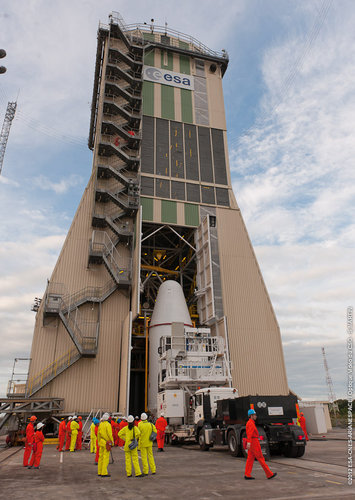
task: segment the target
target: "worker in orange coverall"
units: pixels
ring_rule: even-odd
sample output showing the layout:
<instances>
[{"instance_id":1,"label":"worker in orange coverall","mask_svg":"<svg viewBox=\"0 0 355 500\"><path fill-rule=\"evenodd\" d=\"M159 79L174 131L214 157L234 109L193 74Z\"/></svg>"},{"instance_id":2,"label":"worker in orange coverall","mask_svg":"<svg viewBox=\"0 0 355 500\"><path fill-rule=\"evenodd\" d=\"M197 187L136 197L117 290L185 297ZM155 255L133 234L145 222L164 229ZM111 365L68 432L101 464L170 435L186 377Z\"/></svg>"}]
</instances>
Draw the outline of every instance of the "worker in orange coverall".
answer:
<instances>
[{"instance_id":1,"label":"worker in orange coverall","mask_svg":"<svg viewBox=\"0 0 355 500\"><path fill-rule=\"evenodd\" d=\"M82 428L83 430L82 418L80 415L78 418L78 423L79 427L78 432L76 444L76 450L81 450L82 448Z\"/></svg>"},{"instance_id":2,"label":"worker in orange coverall","mask_svg":"<svg viewBox=\"0 0 355 500\"><path fill-rule=\"evenodd\" d=\"M42 428L44 427L44 423L38 423L36 427L36 431L34 435L33 452L28 468L30 468L39 469L43 448L44 436L42 432Z\"/></svg>"},{"instance_id":3,"label":"worker in orange coverall","mask_svg":"<svg viewBox=\"0 0 355 500\"><path fill-rule=\"evenodd\" d=\"M124 427L128 425L127 420L128 419L124 416L123 416L119 425L119 431L124 428ZM125 445L125 441L119 437L118 444L119 447L123 447Z\"/></svg>"},{"instance_id":4,"label":"worker in orange coverall","mask_svg":"<svg viewBox=\"0 0 355 500\"><path fill-rule=\"evenodd\" d=\"M246 425L247 443L247 447L248 455L246 465L244 479L249 480L256 479L251 476L254 460L257 459L262 467L268 479L274 478L277 474L272 472L267 465L263 456L260 444L259 437L259 433L256 427L255 422L256 418L257 418L255 410L251 409L248 412L249 419Z\"/></svg>"},{"instance_id":5,"label":"worker in orange coverall","mask_svg":"<svg viewBox=\"0 0 355 500\"><path fill-rule=\"evenodd\" d=\"M66 429L66 422L64 418L62 418L60 423L58 433L59 443L57 448L60 452L63 451L64 441L65 443Z\"/></svg>"},{"instance_id":6,"label":"worker in orange coverall","mask_svg":"<svg viewBox=\"0 0 355 500\"><path fill-rule=\"evenodd\" d=\"M28 466L28 463L31 453L34 440L35 426L35 422L38 418L34 415L30 417L30 421L27 426L26 429L26 433L25 450L23 460L23 466L26 467Z\"/></svg>"},{"instance_id":7,"label":"worker in orange coverall","mask_svg":"<svg viewBox=\"0 0 355 500\"><path fill-rule=\"evenodd\" d=\"M118 446L118 438L119 424L117 424L113 418L110 418L109 421L111 425L112 429L113 440L114 442L114 446Z\"/></svg>"},{"instance_id":8,"label":"worker in orange coverall","mask_svg":"<svg viewBox=\"0 0 355 500\"><path fill-rule=\"evenodd\" d=\"M98 437L99 452L98 471L98 475L104 478L112 476L108 474L107 467L109 463L110 451L113 444L112 428L110 423L108 421L109 417L109 413L104 413L101 419L98 429L97 437Z\"/></svg>"},{"instance_id":9,"label":"worker in orange coverall","mask_svg":"<svg viewBox=\"0 0 355 500\"><path fill-rule=\"evenodd\" d=\"M68 451L70 447L71 435L71 423L72 417L70 416L69 415L68 420L66 427L66 442L65 451Z\"/></svg>"},{"instance_id":10,"label":"worker in orange coverall","mask_svg":"<svg viewBox=\"0 0 355 500\"><path fill-rule=\"evenodd\" d=\"M309 439L307 432L306 425L306 420L304 416L303 412L301 412L300 415L299 419L298 419L300 426L302 429L305 435L306 441L310 440Z\"/></svg>"},{"instance_id":11,"label":"worker in orange coverall","mask_svg":"<svg viewBox=\"0 0 355 500\"><path fill-rule=\"evenodd\" d=\"M156 420L155 424L157 431L157 442L158 452L164 452L165 429L167 425L168 425L166 419L164 418L164 414L160 414L162 415Z\"/></svg>"}]
</instances>

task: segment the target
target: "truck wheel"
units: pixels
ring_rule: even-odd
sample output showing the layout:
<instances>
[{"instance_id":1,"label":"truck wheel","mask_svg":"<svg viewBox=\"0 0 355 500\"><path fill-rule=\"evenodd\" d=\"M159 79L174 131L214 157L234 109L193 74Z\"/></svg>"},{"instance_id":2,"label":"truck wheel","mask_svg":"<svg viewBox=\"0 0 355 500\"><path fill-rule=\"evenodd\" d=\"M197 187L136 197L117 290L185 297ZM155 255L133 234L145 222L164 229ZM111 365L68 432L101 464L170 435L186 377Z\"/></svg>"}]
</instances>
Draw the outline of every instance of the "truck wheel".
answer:
<instances>
[{"instance_id":1,"label":"truck wheel","mask_svg":"<svg viewBox=\"0 0 355 500\"><path fill-rule=\"evenodd\" d=\"M297 454L297 458L299 458L303 456L305 452L305 446L300 446L299 448L298 446Z\"/></svg>"},{"instance_id":2,"label":"truck wheel","mask_svg":"<svg viewBox=\"0 0 355 500\"><path fill-rule=\"evenodd\" d=\"M287 444L289 445L285 447L284 452L285 457L290 458L297 458L298 456L298 447L291 444Z\"/></svg>"},{"instance_id":3,"label":"truck wheel","mask_svg":"<svg viewBox=\"0 0 355 500\"><path fill-rule=\"evenodd\" d=\"M232 456L236 457L239 456L240 452L239 451L238 440L236 434L234 430L231 430L228 434L228 444L229 450Z\"/></svg>"},{"instance_id":4,"label":"truck wheel","mask_svg":"<svg viewBox=\"0 0 355 500\"><path fill-rule=\"evenodd\" d=\"M210 449L210 445L207 445L205 442L205 436L203 430L201 430L199 434L199 445L201 450L204 451L208 451Z\"/></svg>"}]
</instances>

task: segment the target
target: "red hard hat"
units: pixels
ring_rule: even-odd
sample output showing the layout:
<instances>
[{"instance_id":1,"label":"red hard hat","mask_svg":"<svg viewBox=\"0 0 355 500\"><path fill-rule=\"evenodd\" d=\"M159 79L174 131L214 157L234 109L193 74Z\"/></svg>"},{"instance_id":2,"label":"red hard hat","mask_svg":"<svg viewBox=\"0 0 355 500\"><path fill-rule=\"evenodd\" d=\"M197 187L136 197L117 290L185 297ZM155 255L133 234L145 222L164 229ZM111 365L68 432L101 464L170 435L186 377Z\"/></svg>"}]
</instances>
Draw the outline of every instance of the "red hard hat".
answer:
<instances>
[{"instance_id":1,"label":"red hard hat","mask_svg":"<svg viewBox=\"0 0 355 500\"><path fill-rule=\"evenodd\" d=\"M30 421L33 421L37 420L37 417L33 415L33 416L30 417Z\"/></svg>"},{"instance_id":2,"label":"red hard hat","mask_svg":"<svg viewBox=\"0 0 355 500\"><path fill-rule=\"evenodd\" d=\"M80 416L77 418L80 420L82 420L82 417Z\"/></svg>"}]
</instances>

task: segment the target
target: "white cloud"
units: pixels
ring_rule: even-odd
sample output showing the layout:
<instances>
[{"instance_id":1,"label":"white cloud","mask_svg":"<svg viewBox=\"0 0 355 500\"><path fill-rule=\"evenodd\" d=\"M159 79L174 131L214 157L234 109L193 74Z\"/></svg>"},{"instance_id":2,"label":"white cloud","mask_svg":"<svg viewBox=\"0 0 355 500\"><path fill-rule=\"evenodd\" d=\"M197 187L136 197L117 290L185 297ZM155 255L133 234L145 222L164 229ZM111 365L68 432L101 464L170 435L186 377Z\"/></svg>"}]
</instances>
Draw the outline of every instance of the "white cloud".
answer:
<instances>
[{"instance_id":1,"label":"white cloud","mask_svg":"<svg viewBox=\"0 0 355 500\"><path fill-rule=\"evenodd\" d=\"M49 179L45 176L41 175L34 180L34 185L43 190L51 190L58 194L62 194L66 192L71 188L76 186L82 184L83 180L80 176L72 174L68 178L60 180L59 182L54 182Z\"/></svg>"}]
</instances>

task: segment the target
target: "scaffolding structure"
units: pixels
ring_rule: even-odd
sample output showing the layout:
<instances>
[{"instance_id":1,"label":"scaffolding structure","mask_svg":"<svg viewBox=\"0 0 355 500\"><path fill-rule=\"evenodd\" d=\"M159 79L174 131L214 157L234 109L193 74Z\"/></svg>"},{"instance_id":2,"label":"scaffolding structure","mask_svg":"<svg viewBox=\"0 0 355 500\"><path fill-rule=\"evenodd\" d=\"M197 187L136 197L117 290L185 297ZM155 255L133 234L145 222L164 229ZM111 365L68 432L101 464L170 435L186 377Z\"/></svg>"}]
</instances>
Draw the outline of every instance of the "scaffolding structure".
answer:
<instances>
[{"instance_id":1,"label":"scaffolding structure","mask_svg":"<svg viewBox=\"0 0 355 500\"><path fill-rule=\"evenodd\" d=\"M17 101L15 102L8 102L8 103L3 124L0 136L0 176L1 174L2 168L8 139L12 122L14 118L17 106Z\"/></svg>"}]
</instances>

